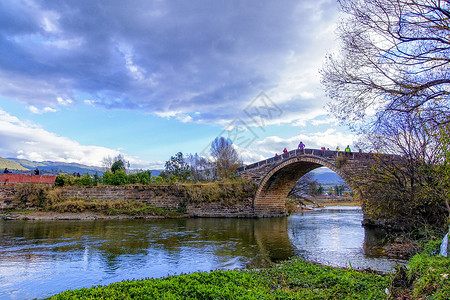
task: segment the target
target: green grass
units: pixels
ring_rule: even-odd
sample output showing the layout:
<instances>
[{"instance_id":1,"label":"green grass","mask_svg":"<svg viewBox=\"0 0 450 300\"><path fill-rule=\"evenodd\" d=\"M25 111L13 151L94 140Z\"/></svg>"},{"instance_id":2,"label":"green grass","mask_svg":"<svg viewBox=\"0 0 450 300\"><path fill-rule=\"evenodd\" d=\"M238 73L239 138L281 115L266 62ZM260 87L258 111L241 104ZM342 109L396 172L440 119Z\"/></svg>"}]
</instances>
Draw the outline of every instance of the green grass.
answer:
<instances>
[{"instance_id":1,"label":"green grass","mask_svg":"<svg viewBox=\"0 0 450 300\"><path fill-rule=\"evenodd\" d=\"M450 299L450 258L436 255L439 251L440 241L432 241L425 246L425 251L412 257L408 263L408 268L406 272L409 280L413 282L412 293L413 297L427 299Z\"/></svg>"},{"instance_id":2,"label":"green grass","mask_svg":"<svg viewBox=\"0 0 450 300\"><path fill-rule=\"evenodd\" d=\"M209 273L195 273L184 275L174 276L158 279L148 279L124 281L108 285L63 292L47 299L382 299L386 298L385 289L389 284L390 277L358 272L354 270L347 270L312 264L299 259L293 259L270 269L251 270L214 271Z\"/></svg>"},{"instance_id":3,"label":"green grass","mask_svg":"<svg viewBox=\"0 0 450 300\"><path fill-rule=\"evenodd\" d=\"M450 299L450 286L449 282L450 258L435 255L439 242L433 242L428 244L423 252L414 256L408 263L407 268L399 266L396 273L381 275L374 272L361 272L356 270L336 268L310 263L297 258L281 263L271 268L255 270L241 270L202 272L155 279L128 280L107 285L66 291L53 296L47 299Z\"/></svg>"}]
</instances>

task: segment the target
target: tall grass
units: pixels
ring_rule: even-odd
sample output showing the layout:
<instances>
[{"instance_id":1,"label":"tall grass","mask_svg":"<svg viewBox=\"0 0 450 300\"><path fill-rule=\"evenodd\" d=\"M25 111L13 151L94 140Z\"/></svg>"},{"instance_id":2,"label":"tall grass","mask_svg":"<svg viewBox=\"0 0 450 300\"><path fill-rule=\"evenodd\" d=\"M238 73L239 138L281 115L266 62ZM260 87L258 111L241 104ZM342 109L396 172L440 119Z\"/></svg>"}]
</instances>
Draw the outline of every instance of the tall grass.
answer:
<instances>
[{"instance_id":1,"label":"tall grass","mask_svg":"<svg viewBox=\"0 0 450 300\"><path fill-rule=\"evenodd\" d=\"M182 185L184 189L187 201L193 203L204 203L217 202L226 205L231 206L237 203L249 200L254 198L256 192L257 186L255 183L245 179L233 179L235 180L214 181L216 182L198 183L184 184Z\"/></svg>"}]
</instances>

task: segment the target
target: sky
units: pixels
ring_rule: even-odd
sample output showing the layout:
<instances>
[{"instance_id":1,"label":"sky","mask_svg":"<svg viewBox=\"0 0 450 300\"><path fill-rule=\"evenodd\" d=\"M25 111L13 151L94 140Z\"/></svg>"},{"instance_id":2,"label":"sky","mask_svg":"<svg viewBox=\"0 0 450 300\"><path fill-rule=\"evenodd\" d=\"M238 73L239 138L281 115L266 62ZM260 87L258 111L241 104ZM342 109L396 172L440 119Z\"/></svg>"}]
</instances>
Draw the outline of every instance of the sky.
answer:
<instances>
[{"instance_id":1,"label":"sky","mask_svg":"<svg viewBox=\"0 0 450 300\"><path fill-rule=\"evenodd\" d=\"M47 161L73 162L102 167L103 158L120 154L130 161L132 169L159 169L176 153L208 155L211 143L216 137L223 136L232 140L244 163L251 163L281 153L284 147L292 151L301 140L309 148L354 146L355 136L328 114L328 99L320 83L320 70L327 54L337 50L338 42L335 32L340 17L335 0L259 1L218 0L214 1L112 0L1 0L0 6L0 157Z\"/></svg>"}]
</instances>

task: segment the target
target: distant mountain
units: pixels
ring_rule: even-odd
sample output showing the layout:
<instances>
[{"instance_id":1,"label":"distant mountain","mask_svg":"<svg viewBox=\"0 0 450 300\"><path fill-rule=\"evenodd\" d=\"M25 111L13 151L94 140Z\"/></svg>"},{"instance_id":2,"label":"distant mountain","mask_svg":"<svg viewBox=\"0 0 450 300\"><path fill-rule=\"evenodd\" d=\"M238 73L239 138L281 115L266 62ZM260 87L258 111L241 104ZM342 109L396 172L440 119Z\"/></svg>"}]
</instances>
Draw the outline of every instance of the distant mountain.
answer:
<instances>
[{"instance_id":1,"label":"distant mountain","mask_svg":"<svg viewBox=\"0 0 450 300\"><path fill-rule=\"evenodd\" d=\"M4 169L7 168L10 170L16 170L23 171L27 171L28 169L20 164L14 161L0 157L0 168L2 173Z\"/></svg>"},{"instance_id":2,"label":"distant mountain","mask_svg":"<svg viewBox=\"0 0 450 300\"><path fill-rule=\"evenodd\" d=\"M3 169L7 167L7 168L15 173L31 173L34 169L38 168L41 174L59 174L64 173L68 174L79 173L83 175L87 173L92 174L98 173L101 176L104 172L104 168L100 167L83 165L84 164L72 163L58 162L46 161L42 162L30 161L25 159L9 158L0 158L0 172L3 172ZM159 176L162 170L151 170L152 176Z\"/></svg>"},{"instance_id":3,"label":"distant mountain","mask_svg":"<svg viewBox=\"0 0 450 300\"><path fill-rule=\"evenodd\" d=\"M151 175L156 177L160 175L163 170L151 170Z\"/></svg>"},{"instance_id":4,"label":"distant mountain","mask_svg":"<svg viewBox=\"0 0 450 300\"><path fill-rule=\"evenodd\" d=\"M338 174L326 168L322 168L311 171L314 175L314 177L320 184L325 185L332 185L341 184L345 182Z\"/></svg>"},{"instance_id":5,"label":"distant mountain","mask_svg":"<svg viewBox=\"0 0 450 300\"><path fill-rule=\"evenodd\" d=\"M39 162L31 161L23 159L12 158L2 159L8 161L15 164L15 167L8 167L9 169L19 171L31 171L37 168L44 174L52 173L53 174L66 173L70 174L74 173L87 174L85 173L94 174L97 172L99 174L103 174L103 168L99 167L91 166L75 163L55 162L49 161Z\"/></svg>"}]
</instances>

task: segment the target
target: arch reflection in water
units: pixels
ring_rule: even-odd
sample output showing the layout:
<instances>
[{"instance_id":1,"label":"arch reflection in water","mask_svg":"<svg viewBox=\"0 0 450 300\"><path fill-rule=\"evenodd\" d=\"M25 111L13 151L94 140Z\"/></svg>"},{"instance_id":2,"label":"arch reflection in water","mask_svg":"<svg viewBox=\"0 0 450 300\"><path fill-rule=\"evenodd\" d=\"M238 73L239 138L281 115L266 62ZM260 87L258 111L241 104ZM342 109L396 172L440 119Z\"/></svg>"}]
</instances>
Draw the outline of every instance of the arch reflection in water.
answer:
<instances>
[{"instance_id":1,"label":"arch reflection in water","mask_svg":"<svg viewBox=\"0 0 450 300\"><path fill-rule=\"evenodd\" d=\"M386 272L391 271L396 263L404 263L403 260L390 259L382 256L381 248L384 243L385 234L381 229L373 230L368 228L364 228L361 224L362 218L362 212L360 208L331 208L313 212L309 212L292 216L289 218L288 233L291 243L294 245L296 254L306 260L337 267L350 267L360 269L370 268Z\"/></svg>"}]
</instances>

